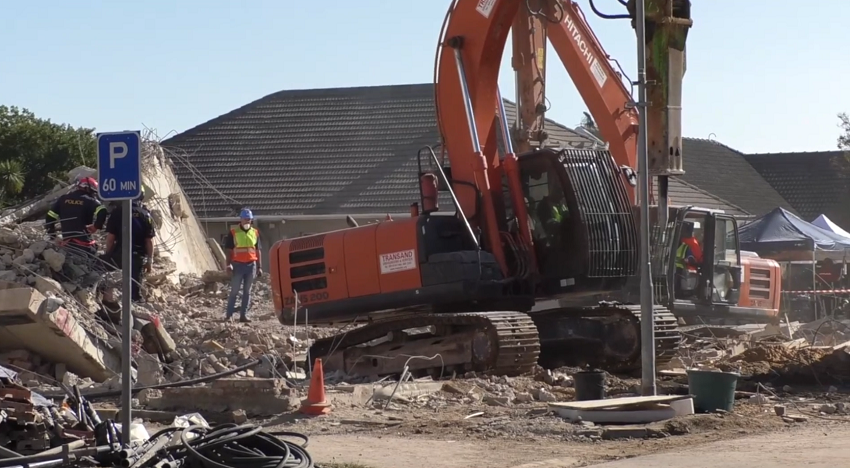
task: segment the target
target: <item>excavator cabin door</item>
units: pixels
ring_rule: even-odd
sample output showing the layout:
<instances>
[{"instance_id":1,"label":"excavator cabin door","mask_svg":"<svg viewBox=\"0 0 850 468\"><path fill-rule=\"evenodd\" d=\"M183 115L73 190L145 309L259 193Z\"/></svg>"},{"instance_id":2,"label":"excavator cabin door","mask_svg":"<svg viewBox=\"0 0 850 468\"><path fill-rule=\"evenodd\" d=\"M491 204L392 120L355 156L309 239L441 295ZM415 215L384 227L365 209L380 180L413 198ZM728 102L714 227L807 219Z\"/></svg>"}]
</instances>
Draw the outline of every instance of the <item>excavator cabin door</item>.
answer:
<instances>
[{"instance_id":1,"label":"excavator cabin door","mask_svg":"<svg viewBox=\"0 0 850 468\"><path fill-rule=\"evenodd\" d=\"M676 218L669 241L668 272L674 273L668 276L668 288L673 291L676 300L684 300L706 305L734 305L738 303L741 284L741 264L740 249L737 236L737 224L735 219L727 215L703 209L686 208L681 210Z\"/></svg>"}]
</instances>

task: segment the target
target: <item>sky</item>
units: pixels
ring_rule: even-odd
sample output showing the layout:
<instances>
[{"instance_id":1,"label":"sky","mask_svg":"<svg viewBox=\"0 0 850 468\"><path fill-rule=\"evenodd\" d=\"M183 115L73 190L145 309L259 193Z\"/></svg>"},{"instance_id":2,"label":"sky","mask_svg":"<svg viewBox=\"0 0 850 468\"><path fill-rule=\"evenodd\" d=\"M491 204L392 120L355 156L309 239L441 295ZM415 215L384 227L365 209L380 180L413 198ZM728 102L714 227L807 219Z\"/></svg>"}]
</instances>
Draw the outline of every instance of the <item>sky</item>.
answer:
<instances>
[{"instance_id":1,"label":"sky","mask_svg":"<svg viewBox=\"0 0 850 468\"><path fill-rule=\"evenodd\" d=\"M286 89L295 89L421 83L432 82L435 47L449 0L242 0L77 0L30 0L5 7L0 24L0 104L24 107L52 121L110 131L151 128L161 137L176 134L269 94ZM806 7L793 0L693 0L683 103L683 135L716 140L746 153L835 150L839 133L837 112L850 112L850 61L846 60L846 23L838 18L850 18L850 0L819 0ZM577 0L604 48L635 79L637 50L635 36L628 20L604 20L594 15L586 0ZM567 126L577 126L586 108L566 72L551 51L548 63L547 94L552 106L546 116ZM506 98L512 98L514 88L509 49L504 56L500 85ZM625 9L615 0L594 0L604 13L623 13Z\"/></svg>"}]
</instances>

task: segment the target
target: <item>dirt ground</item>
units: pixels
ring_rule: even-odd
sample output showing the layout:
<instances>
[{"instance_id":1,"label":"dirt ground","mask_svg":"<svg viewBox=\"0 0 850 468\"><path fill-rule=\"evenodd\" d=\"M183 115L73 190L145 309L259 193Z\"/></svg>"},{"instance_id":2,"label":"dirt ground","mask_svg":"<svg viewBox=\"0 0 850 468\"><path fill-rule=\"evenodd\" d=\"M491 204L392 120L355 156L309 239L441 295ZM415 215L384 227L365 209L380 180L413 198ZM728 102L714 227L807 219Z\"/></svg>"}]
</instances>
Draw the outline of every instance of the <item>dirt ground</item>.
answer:
<instances>
[{"instance_id":1,"label":"dirt ground","mask_svg":"<svg viewBox=\"0 0 850 468\"><path fill-rule=\"evenodd\" d=\"M308 449L320 466L354 466L372 468L428 467L433 468L509 468L527 465L542 468L567 468L591 466L647 468L661 466L687 466L691 468L715 468L759 465L764 468L800 465L823 467L841 466L850 454L850 448L843 442L850 433L850 424L826 421L793 425L763 426L756 430L746 429L747 424L734 424L735 420L743 421L746 417L736 417L720 423L725 417L698 415L676 422L694 428L692 433L681 436L643 440L575 442L552 439L502 439L482 440L459 437L412 437L392 431L337 435L320 435L313 437ZM723 428L705 430L701 428L719 426ZM832 450L832 446L843 451L839 453ZM825 441L832 444L821 448Z\"/></svg>"},{"instance_id":2,"label":"dirt ground","mask_svg":"<svg viewBox=\"0 0 850 468\"><path fill-rule=\"evenodd\" d=\"M763 404L751 403L745 398L737 401L734 413L694 415L649 425L650 439L606 440L604 427L586 423L573 424L549 412L545 403L537 402L506 407L464 402L455 394L441 392L404 404L392 404L386 410L338 399L331 414L316 418L307 418L291 415L260 422L270 430L287 430L307 434L311 437L310 451L319 463L360 463L369 468L383 468L427 466L435 468L502 468L549 460L558 460L539 466L585 466L685 448L718 441L725 441L763 434L771 434L770 438L801 433L822 434L850 427L850 415L820 414L819 407L827 399L833 403L850 399L847 394L812 397L810 392L799 392L795 396L771 397L772 401ZM796 415L801 422L786 421L774 414L775 403L785 403L788 414ZM513 387L522 387L514 380Z\"/></svg>"}]
</instances>

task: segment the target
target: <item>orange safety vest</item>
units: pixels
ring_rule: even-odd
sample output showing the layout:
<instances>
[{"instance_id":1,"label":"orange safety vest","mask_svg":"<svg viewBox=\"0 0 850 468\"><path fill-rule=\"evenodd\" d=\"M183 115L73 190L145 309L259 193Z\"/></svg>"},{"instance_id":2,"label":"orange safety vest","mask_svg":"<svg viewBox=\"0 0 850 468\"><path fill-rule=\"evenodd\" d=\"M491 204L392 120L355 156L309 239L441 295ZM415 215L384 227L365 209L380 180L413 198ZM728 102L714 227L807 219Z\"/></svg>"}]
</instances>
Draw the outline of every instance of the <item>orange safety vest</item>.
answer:
<instances>
[{"instance_id":1,"label":"orange safety vest","mask_svg":"<svg viewBox=\"0 0 850 468\"><path fill-rule=\"evenodd\" d=\"M257 245L259 236L259 231L253 227L246 232L240 227L231 229L231 233L234 243L234 247L231 258L232 261L242 263L250 263L258 261Z\"/></svg>"}]
</instances>

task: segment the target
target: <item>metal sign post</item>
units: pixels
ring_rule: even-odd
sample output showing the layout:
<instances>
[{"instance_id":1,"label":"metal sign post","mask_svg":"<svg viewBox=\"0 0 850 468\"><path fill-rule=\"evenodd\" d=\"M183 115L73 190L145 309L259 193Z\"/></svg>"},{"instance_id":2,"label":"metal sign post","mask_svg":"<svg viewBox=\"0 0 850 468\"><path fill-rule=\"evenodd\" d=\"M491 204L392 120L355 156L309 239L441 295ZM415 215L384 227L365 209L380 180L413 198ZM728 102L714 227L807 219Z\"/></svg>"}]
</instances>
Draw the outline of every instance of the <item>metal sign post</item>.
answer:
<instances>
[{"instance_id":1,"label":"metal sign post","mask_svg":"<svg viewBox=\"0 0 850 468\"><path fill-rule=\"evenodd\" d=\"M641 314L642 378L641 386L643 395L648 396L656 395L656 374L655 349L652 276L650 252L649 189L648 140L647 129L647 82L645 40L645 19L646 15L645 0L637 0L635 26L637 38L638 58L638 96L639 118L638 155L639 177L638 181L640 204L640 260L641 266L640 275L641 281L640 292Z\"/></svg>"},{"instance_id":2,"label":"metal sign post","mask_svg":"<svg viewBox=\"0 0 850 468\"><path fill-rule=\"evenodd\" d=\"M122 201L122 226L121 237L122 259L122 375L121 421L122 427L122 443L128 445L132 416L131 412L132 390L132 355L131 351L133 324L132 305L132 201L141 195L141 137L139 131L126 131L122 132L104 133L97 134L98 172L99 195L105 201Z\"/></svg>"}]
</instances>

